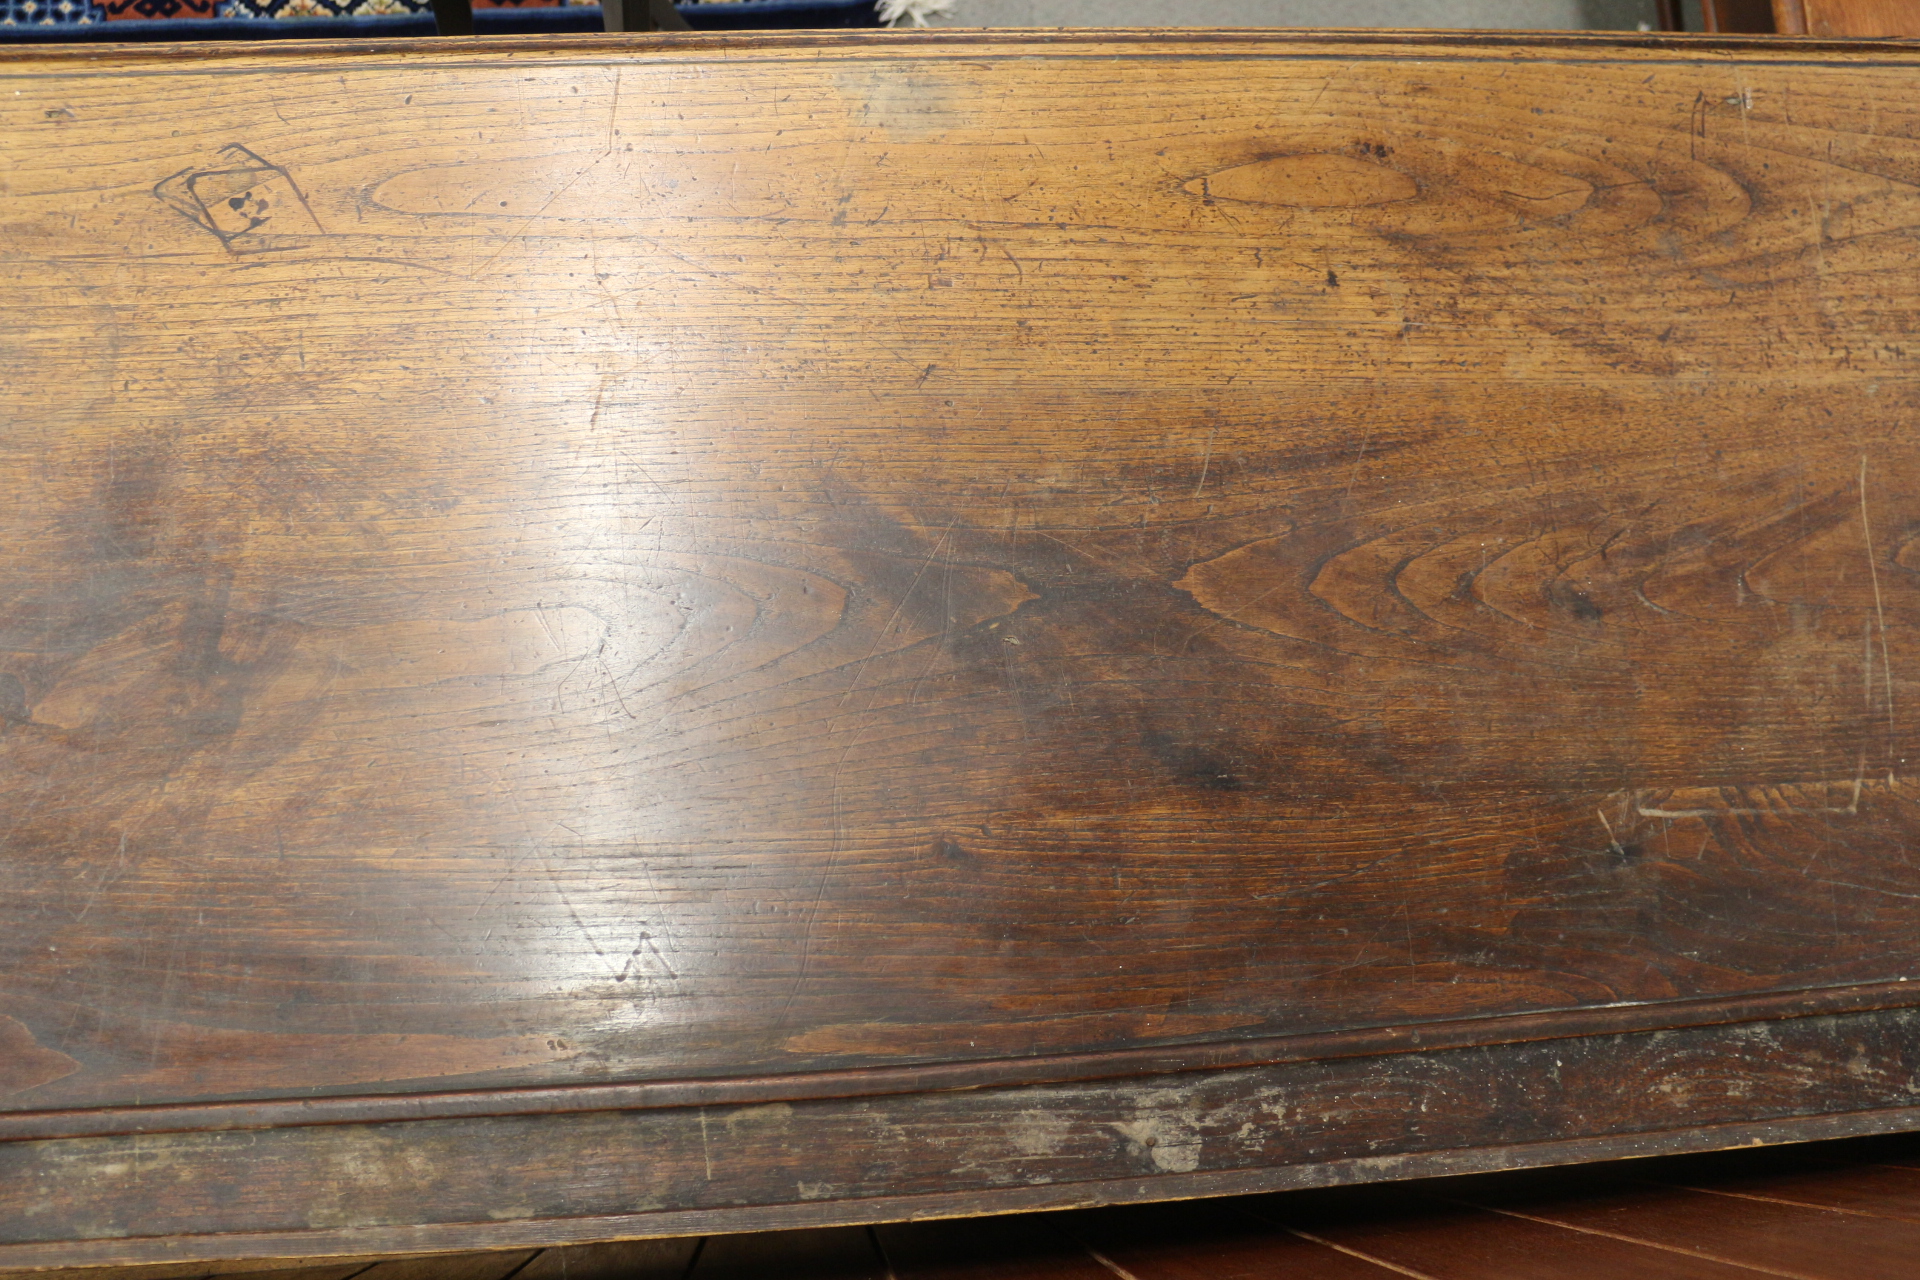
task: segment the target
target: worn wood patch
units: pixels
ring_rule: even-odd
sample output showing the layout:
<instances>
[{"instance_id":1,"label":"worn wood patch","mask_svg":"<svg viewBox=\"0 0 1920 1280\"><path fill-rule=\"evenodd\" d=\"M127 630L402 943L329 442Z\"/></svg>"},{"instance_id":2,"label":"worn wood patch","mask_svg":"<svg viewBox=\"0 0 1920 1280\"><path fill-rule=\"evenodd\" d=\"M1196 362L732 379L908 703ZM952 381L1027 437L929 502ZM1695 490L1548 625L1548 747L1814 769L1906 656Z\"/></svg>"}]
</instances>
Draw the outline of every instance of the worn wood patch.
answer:
<instances>
[{"instance_id":1,"label":"worn wood patch","mask_svg":"<svg viewBox=\"0 0 1920 1280\"><path fill-rule=\"evenodd\" d=\"M1334 1061L1099 1083L929 1093L911 1097L100 1138L0 1143L0 1263L115 1261L519 1245L1072 1206L1396 1178L1911 1128L1920 1107L1920 1013L1900 1012ZM81 1248L66 1237L110 1237Z\"/></svg>"}]
</instances>

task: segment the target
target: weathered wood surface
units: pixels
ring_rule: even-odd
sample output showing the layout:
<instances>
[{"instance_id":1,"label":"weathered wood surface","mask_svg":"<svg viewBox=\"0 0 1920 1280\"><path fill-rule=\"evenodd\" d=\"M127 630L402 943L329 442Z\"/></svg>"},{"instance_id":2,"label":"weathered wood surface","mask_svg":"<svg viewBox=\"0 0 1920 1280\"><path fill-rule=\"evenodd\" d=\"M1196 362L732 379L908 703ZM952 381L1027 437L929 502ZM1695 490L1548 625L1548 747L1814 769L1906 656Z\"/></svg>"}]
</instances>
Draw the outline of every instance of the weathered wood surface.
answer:
<instances>
[{"instance_id":1,"label":"weathered wood surface","mask_svg":"<svg viewBox=\"0 0 1920 1280\"><path fill-rule=\"evenodd\" d=\"M979 1062L969 1085L1019 1080L1037 1056L1079 1054L1067 1076L1149 1069L1098 1055L1268 1040L1540 1015L1569 1035L1733 1021L1786 991L1884 1041L1916 969L1913 781L1920 452L1912 441L1920 53L1896 46L1592 39L941 36L690 38L5 54L0 109L0 534L0 1106L29 1133L138 1131L130 1106L417 1095L422 1115L484 1090L716 1078L772 1102L794 1073ZM1795 1115L1912 1105L1846 1075L1852 1041L1825 1041ZM1566 1138L1635 1132L1636 1100L1571 1097ZM123 1231L117 1188L100 1174L57 1230ZM91 1161L132 1137L0 1148L0 1162ZM995 1185L1182 1171L1047 1171L1015 1150ZM1311 1158L1254 1115L1253 1168ZM345 1128L245 1135L267 1145L388 1141ZM1405 1121L1378 1114L1349 1155L1406 1146ZM228 1230L304 1230L263 1211L207 1208ZM49 1240L25 1200L0 1215L0 1240ZM706 1204L682 1184L598 1214ZM1463 1145L1521 1142L1522 1120L1495 1113ZM404 1203L386 1174L349 1193ZM236 1123L216 1106L169 1129Z\"/></svg>"},{"instance_id":2,"label":"weathered wood surface","mask_svg":"<svg viewBox=\"0 0 1920 1280\"><path fill-rule=\"evenodd\" d=\"M1333 1185L1920 1128L1920 1011L1677 1031L1086 1083L723 1107L690 1107L0 1143L0 1266L520 1246L641 1236L888 1221Z\"/></svg>"},{"instance_id":3,"label":"weathered wood surface","mask_svg":"<svg viewBox=\"0 0 1920 1280\"><path fill-rule=\"evenodd\" d=\"M1908 1280L1920 1230L1920 1148L1913 1135L1705 1155L1632 1160L1556 1172L1490 1175L1188 1202L941 1222L781 1231L395 1259L339 1258L325 1264L232 1262L60 1270L58 1280L491 1280L1084 1280L1254 1280L1384 1280L1396 1274L1422 1280L1583 1280L1600 1275L1666 1280L1731 1280L1784 1274L1808 1280ZM9 1271L0 1280L47 1280L48 1273Z\"/></svg>"}]
</instances>

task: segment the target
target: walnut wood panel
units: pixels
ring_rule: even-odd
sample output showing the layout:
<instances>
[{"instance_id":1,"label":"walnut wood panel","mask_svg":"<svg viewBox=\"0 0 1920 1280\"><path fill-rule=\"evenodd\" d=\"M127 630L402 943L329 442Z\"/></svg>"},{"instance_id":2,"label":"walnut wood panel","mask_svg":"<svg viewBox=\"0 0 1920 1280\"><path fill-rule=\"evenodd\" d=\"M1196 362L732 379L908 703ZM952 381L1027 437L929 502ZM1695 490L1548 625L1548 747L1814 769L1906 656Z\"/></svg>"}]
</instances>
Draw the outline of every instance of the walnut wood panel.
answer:
<instances>
[{"instance_id":1,"label":"walnut wood panel","mask_svg":"<svg viewBox=\"0 0 1920 1280\"><path fill-rule=\"evenodd\" d=\"M1910 65L1715 65L1645 53L1581 67L1515 57L1327 62L1305 46L1174 44L1116 63L1105 45L1013 49L964 41L588 58L324 56L166 68L16 58L8 105L9 405L6 599L9 1033L14 1107L868 1063L1045 1052L1902 978L1913 970L1904 672L1912 666L1914 452L1906 440L1915 162Z\"/></svg>"},{"instance_id":2,"label":"walnut wood panel","mask_svg":"<svg viewBox=\"0 0 1920 1280\"><path fill-rule=\"evenodd\" d=\"M913 1089L1026 1083L1109 1146L1129 1084L1031 1083L1214 1067L1158 1086L1250 1127L1221 1176L1408 1150L1467 1149L1913 1105L1860 1084L1828 1045L1787 1109L1662 1110L1681 1069L1649 1031L1798 1013L1781 1037L1852 1026L1869 1059L1905 1028L1914 971L1920 456L1912 442L1920 54L1898 46L1594 39L910 36L654 38L0 55L0 639L0 1103L21 1142L0 1147L0 1238L327 1230L364 1218L463 1227L491 1187L514 1222L943 1194L1198 1172L1089 1145L1061 1159L979 1137L991 1177L880 1157L832 1116L975 1131L985 1102ZM1344 1155L1313 1154L1310 1114L1239 1114L1263 1080L1418 1076L1440 1045L1486 1042L1532 1086L1558 1061L1606 1061L1547 1132L1521 1096L1440 1066L1422 1098L1455 1127L1435 1146L1379 1110ZM806 1137L694 1165L692 1129L753 1092L822 1120ZM153 1203L115 1180L159 1151L197 1192ZM552 1161L501 1171L471 1153L536 1135Z\"/></svg>"}]
</instances>

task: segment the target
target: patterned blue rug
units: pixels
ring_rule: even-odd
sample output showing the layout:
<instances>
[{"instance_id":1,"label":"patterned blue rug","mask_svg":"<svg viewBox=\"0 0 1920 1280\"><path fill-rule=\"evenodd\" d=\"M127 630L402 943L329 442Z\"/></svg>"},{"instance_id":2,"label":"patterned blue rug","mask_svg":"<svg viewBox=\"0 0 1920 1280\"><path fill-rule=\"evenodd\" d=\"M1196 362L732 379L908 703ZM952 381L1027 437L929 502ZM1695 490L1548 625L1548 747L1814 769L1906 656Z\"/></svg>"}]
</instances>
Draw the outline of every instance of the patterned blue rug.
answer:
<instances>
[{"instance_id":1,"label":"patterned blue rug","mask_svg":"<svg viewBox=\"0 0 1920 1280\"><path fill-rule=\"evenodd\" d=\"M424 36L436 34L429 0L0 0L0 42L260 39L289 37ZM676 5L694 29L715 29L878 26L877 0L734 0L729 4L708 2ZM475 34L522 34L601 31L604 27L598 0L473 0Z\"/></svg>"}]
</instances>

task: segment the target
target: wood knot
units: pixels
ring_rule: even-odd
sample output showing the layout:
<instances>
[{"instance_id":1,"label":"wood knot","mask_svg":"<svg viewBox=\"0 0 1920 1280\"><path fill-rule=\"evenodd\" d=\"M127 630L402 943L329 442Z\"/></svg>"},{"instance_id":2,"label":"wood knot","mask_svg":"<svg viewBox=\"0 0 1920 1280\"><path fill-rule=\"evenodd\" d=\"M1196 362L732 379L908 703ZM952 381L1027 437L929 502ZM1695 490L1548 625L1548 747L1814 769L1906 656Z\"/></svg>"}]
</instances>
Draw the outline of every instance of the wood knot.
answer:
<instances>
[{"instance_id":1,"label":"wood knot","mask_svg":"<svg viewBox=\"0 0 1920 1280\"><path fill-rule=\"evenodd\" d=\"M1308 208L1334 208L1379 205L1410 199L1420 194L1417 184L1409 176L1380 164L1331 153L1309 153L1268 158L1204 175L1183 184L1183 191L1209 199Z\"/></svg>"}]
</instances>

